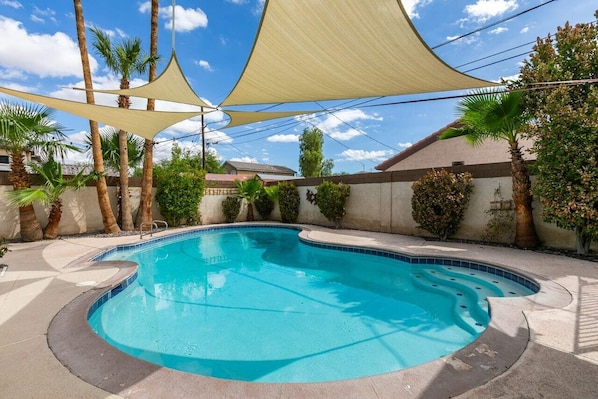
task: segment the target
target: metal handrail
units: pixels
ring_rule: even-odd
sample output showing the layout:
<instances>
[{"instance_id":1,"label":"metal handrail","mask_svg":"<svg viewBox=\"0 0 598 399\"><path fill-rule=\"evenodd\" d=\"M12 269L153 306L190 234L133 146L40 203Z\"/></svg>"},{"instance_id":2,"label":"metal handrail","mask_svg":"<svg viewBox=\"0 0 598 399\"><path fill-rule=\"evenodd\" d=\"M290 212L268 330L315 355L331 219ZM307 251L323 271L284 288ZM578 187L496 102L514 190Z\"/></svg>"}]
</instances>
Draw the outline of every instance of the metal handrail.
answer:
<instances>
[{"instance_id":1,"label":"metal handrail","mask_svg":"<svg viewBox=\"0 0 598 399\"><path fill-rule=\"evenodd\" d=\"M168 229L168 224L166 221L160 220L154 220L150 222L142 222L140 225L140 239L142 239L144 234L143 226L150 226L149 233L146 232L145 234L149 234L151 238L153 235L154 230L159 230L158 224L163 224L164 226L164 230Z\"/></svg>"}]
</instances>

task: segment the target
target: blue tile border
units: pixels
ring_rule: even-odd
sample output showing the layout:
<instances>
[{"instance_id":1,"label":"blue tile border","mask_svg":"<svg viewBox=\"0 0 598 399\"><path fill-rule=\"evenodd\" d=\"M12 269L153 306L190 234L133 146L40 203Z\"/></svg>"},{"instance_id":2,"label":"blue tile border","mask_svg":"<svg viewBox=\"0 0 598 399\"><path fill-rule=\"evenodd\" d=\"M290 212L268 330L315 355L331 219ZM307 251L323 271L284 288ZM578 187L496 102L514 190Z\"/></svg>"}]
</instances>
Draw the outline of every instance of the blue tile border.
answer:
<instances>
[{"instance_id":1,"label":"blue tile border","mask_svg":"<svg viewBox=\"0 0 598 399\"><path fill-rule=\"evenodd\" d=\"M87 318L91 317L95 311L110 299L117 295L133 283L137 278L137 271L116 286L102 294L99 298L95 300L89 308L87 314Z\"/></svg>"},{"instance_id":2,"label":"blue tile border","mask_svg":"<svg viewBox=\"0 0 598 399\"><path fill-rule=\"evenodd\" d=\"M534 281L524 276L514 272L503 269L497 266L481 263L469 260L464 260L452 258L430 257L423 257L406 255L401 253L385 250L374 250L367 248L346 246L337 244L327 244L306 240L300 237L300 241L306 245L318 248L352 252L385 257L405 262L411 264L431 264L445 266L453 266L480 271L499 276L512 281L529 289L535 293L540 292L540 285Z\"/></svg>"}]
</instances>

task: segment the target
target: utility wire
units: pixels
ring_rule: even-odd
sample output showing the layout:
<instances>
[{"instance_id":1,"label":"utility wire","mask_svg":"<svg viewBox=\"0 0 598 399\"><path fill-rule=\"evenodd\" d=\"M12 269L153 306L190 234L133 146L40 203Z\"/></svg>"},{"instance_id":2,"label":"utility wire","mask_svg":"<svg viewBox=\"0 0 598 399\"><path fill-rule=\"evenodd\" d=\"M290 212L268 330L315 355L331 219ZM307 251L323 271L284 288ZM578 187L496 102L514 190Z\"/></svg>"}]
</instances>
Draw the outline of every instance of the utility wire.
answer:
<instances>
[{"instance_id":1,"label":"utility wire","mask_svg":"<svg viewBox=\"0 0 598 399\"><path fill-rule=\"evenodd\" d=\"M469 36L487 29L520 16L527 13L547 5L558 0L548 0L547 2L543 3L522 11L513 15L494 22L472 31L441 43L430 48L434 50Z\"/></svg>"}]
</instances>

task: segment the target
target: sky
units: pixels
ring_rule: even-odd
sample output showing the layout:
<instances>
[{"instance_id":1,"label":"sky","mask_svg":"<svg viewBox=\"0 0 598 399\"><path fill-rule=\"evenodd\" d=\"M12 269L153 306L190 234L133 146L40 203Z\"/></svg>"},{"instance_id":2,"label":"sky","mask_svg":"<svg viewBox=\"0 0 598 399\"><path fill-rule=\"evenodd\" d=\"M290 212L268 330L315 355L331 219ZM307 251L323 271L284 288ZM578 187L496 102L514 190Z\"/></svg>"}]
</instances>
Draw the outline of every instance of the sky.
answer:
<instances>
[{"instance_id":1,"label":"sky","mask_svg":"<svg viewBox=\"0 0 598 399\"><path fill-rule=\"evenodd\" d=\"M226 116L219 111L206 115L206 147L222 161L243 161L285 166L299 172L299 138L304 129L317 127L324 132L324 157L334 161L334 173L373 172L378 164L441 128L456 118L457 99L436 100L409 104L389 104L418 99L427 99L468 92L464 91L388 97L360 106L361 100L305 104L304 109L316 110L324 108L329 112L259 123L226 129ZM494 26L435 49L437 56L457 70L490 81L516 77L523 61L528 56L537 37L545 37L567 22L571 24L593 22L598 1L581 0L402 0L404 7L421 37L431 48L490 24ZM255 40L265 0L176 0L174 36L172 30L172 1L161 0L160 5L158 51L161 57L158 74L164 69L174 46L182 70L196 93L209 104L218 105L226 98L242 73ZM72 1L52 1L0 0L0 86L39 94L84 101L84 95L70 88L84 87ZM116 44L125 38L140 38L145 49L149 52L150 1L82 0L85 23L105 31ZM172 126L155 137L154 162L169 158L173 144L193 152L201 150L201 122L199 117ZM86 31L95 89L118 89L121 79L109 71L91 46L94 36ZM59 111L52 115L65 129L69 141L85 151L85 138L89 133L89 121ZM89 163L91 158L88 152L70 153L64 163ZM116 97L96 94L96 103L114 106ZM147 75L132 77L131 88L147 82ZM542 6L508 21L497 22L538 5ZM133 107L145 108L145 101L133 100ZM15 98L0 95L0 100L21 102Z\"/></svg>"}]
</instances>

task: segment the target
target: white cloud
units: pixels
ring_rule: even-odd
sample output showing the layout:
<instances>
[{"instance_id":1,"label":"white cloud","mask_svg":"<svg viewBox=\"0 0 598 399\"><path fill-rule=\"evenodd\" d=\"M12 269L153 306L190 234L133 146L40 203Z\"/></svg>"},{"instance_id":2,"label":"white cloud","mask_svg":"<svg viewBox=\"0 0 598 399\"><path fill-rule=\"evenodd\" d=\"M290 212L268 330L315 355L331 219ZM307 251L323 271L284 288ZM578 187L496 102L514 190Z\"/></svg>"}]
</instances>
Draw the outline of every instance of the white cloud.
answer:
<instances>
[{"instance_id":1,"label":"white cloud","mask_svg":"<svg viewBox=\"0 0 598 399\"><path fill-rule=\"evenodd\" d=\"M208 24L208 18L204 11L199 8L194 9L190 8L186 9L176 4L174 12L175 18L175 31L180 32L188 32L198 28L205 28ZM172 7L159 7L159 15L161 18L166 20L164 27L170 31L172 28ZM139 7L139 11L142 13L147 13L151 12L151 2L144 2Z\"/></svg>"},{"instance_id":2,"label":"white cloud","mask_svg":"<svg viewBox=\"0 0 598 399\"><path fill-rule=\"evenodd\" d=\"M488 34L493 34L497 35L508 31L508 28L504 27L499 27L489 31Z\"/></svg>"},{"instance_id":3,"label":"white cloud","mask_svg":"<svg viewBox=\"0 0 598 399\"><path fill-rule=\"evenodd\" d=\"M530 29L529 26L526 26L520 30L520 33L525 34L523 33L527 33Z\"/></svg>"},{"instance_id":4,"label":"white cloud","mask_svg":"<svg viewBox=\"0 0 598 399\"><path fill-rule=\"evenodd\" d=\"M334 131L328 134L333 138L341 141L346 141L350 140L355 137L366 134L362 131L355 129L352 128L344 132Z\"/></svg>"},{"instance_id":5,"label":"white cloud","mask_svg":"<svg viewBox=\"0 0 598 399\"><path fill-rule=\"evenodd\" d=\"M44 23L45 21L45 20L35 15L31 15L30 17L31 21L38 23Z\"/></svg>"},{"instance_id":6,"label":"white cloud","mask_svg":"<svg viewBox=\"0 0 598 399\"><path fill-rule=\"evenodd\" d=\"M417 10L418 9L423 7L431 3L433 1L431 0L402 0L403 7L404 7L409 17L413 19L419 18L420 16Z\"/></svg>"},{"instance_id":7,"label":"white cloud","mask_svg":"<svg viewBox=\"0 0 598 399\"><path fill-rule=\"evenodd\" d=\"M407 148L412 146L413 144L410 142L407 142L403 143L397 143L398 147L403 148Z\"/></svg>"},{"instance_id":8,"label":"white cloud","mask_svg":"<svg viewBox=\"0 0 598 399\"><path fill-rule=\"evenodd\" d=\"M497 83L501 83L502 80L509 81L515 81L519 79L520 75L521 74L517 74L513 75L507 76L502 77L495 82Z\"/></svg>"},{"instance_id":9,"label":"white cloud","mask_svg":"<svg viewBox=\"0 0 598 399\"><path fill-rule=\"evenodd\" d=\"M456 45L465 45L470 46L480 41L480 33L478 32L474 34L455 41L451 44ZM447 41L450 41L458 38L460 36L447 36Z\"/></svg>"},{"instance_id":10,"label":"white cloud","mask_svg":"<svg viewBox=\"0 0 598 399\"><path fill-rule=\"evenodd\" d=\"M239 5L247 3L247 0L225 0L233 4L235 4Z\"/></svg>"},{"instance_id":11,"label":"white cloud","mask_svg":"<svg viewBox=\"0 0 598 399\"><path fill-rule=\"evenodd\" d=\"M16 1L5 0L1 0L0 3L2 5L8 6L13 8L16 9L23 8L22 4L20 2Z\"/></svg>"},{"instance_id":12,"label":"white cloud","mask_svg":"<svg viewBox=\"0 0 598 399\"><path fill-rule=\"evenodd\" d=\"M289 134L286 135L282 134L277 134L267 138L268 143L269 142L276 142L291 143L295 143L299 142L299 135Z\"/></svg>"},{"instance_id":13,"label":"white cloud","mask_svg":"<svg viewBox=\"0 0 598 399\"><path fill-rule=\"evenodd\" d=\"M198 60L200 61L195 61L195 64L206 70L210 72L214 71L213 70L208 61L204 60Z\"/></svg>"},{"instance_id":14,"label":"white cloud","mask_svg":"<svg viewBox=\"0 0 598 399\"><path fill-rule=\"evenodd\" d=\"M381 161L386 159L393 152L390 150L368 151L362 150L356 150L350 149L343 151L340 155L344 158L340 161L360 161L364 160Z\"/></svg>"},{"instance_id":15,"label":"white cloud","mask_svg":"<svg viewBox=\"0 0 598 399\"><path fill-rule=\"evenodd\" d=\"M482 23L491 18L503 15L508 12L516 10L518 6L517 0L477 0L477 3L466 5L464 10L468 15L470 17Z\"/></svg>"},{"instance_id":16,"label":"white cloud","mask_svg":"<svg viewBox=\"0 0 598 399\"><path fill-rule=\"evenodd\" d=\"M0 16L0 37L10 37L12 40L0 40L0 66L10 70L15 69L44 78L49 77L57 77L82 76L81 59L78 44L61 31L52 35L28 33L23 27L21 22L8 18ZM97 68L97 61L90 55L90 65L93 73ZM55 56L60 53L60 57Z\"/></svg>"},{"instance_id":17,"label":"white cloud","mask_svg":"<svg viewBox=\"0 0 598 399\"><path fill-rule=\"evenodd\" d=\"M254 163L259 163L257 159L252 157L237 157L229 159L231 161L241 162Z\"/></svg>"}]
</instances>

